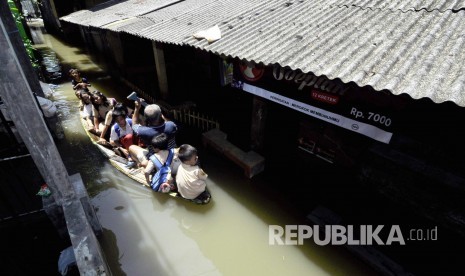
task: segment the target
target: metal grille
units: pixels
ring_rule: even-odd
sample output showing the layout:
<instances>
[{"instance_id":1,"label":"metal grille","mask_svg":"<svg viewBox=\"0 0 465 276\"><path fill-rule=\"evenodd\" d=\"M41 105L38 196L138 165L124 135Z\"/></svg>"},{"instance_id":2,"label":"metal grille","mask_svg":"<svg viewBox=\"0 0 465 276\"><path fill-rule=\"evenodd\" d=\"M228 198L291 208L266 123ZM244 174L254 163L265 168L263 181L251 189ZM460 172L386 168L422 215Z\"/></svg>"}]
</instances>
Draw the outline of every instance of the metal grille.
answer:
<instances>
[{"instance_id":1,"label":"metal grille","mask_svg":"<svg viewBox=\"0 0 465 276\"><path fill-rule=\"evenodd\" d=\"M194 110L177 110L175 109L171 111L175 120L188 126L193 127L199 129L203 131L207 131L213 129L219 129L220 126L218 121L211 117Z\"/></svg>"},{"instance_id":2,"label":"metal grille","mask_svg":"<svg viewBox=\"0 0 465 276\"><path fill-rule=\"evenodd\" d=\"M0 222L8 219L20 217L24 215L34 213L42 210L42 202L41 197L36 195L44 181L29 154L25 154L14 158L5 158L0 161L0 177L2 180L0 183Z\"/></svg>"}]
</instances>

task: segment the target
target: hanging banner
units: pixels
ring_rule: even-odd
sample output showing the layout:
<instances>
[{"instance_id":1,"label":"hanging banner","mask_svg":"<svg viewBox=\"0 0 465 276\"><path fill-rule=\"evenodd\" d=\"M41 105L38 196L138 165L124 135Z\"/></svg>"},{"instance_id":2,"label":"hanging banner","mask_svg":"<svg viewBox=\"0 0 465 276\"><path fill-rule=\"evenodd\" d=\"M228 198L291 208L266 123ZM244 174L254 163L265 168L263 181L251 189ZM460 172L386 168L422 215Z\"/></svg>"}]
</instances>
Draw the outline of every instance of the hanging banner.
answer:
<instances>
[{"instance_id":1,"label":"hanging banner","mask_svg":"<svg viewBox=\"0 0 465 276\"><path fill-rule=\"evenodd\" d=\"M373 111L373 105L367 104L367 99L372 100L373 96L359 91L354 92L337 81L332 82L326 78L312 75L283 70L275 66L273 72L270 72L270 67L259 67L252 64L240 63L235 66L232 86L255 95L301 112L324 121L361 134L384 143L389 143L392 136L392 118L381 110ZM279 82L283 79L287 82Z\"/></svg>"},{"instance_id":2,"label":"hanging banner","mask_svg":"<svg viewBox=\"0 0 465 276\"><path fill-rule=\"evenodd\" d=\"M321 109L286 97L243 82L242 86L242 90L277 103L288 107L332 124L342 127L369 137L381 142L388 143L392 137L392 133L383 130L374 126L367 124Z\"/></svg>"}]
</instances>

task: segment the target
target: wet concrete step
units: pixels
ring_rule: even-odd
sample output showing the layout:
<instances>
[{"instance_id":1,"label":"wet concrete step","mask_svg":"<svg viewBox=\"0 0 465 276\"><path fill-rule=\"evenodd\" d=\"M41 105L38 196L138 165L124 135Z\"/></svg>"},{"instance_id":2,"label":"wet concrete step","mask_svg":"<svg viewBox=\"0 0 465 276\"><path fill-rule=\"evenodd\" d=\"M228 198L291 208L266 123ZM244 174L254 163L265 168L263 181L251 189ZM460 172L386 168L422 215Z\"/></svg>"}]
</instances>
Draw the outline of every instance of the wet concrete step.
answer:
<instances>
[{"instance_id":1,"label":"wet concrete step","mask_svg":"<svg viewBox=\"0 0 465 276\"><path fill-rule=\"evenodd\" d=\"M231 143L227 140L227 134L223 132L218 129L213 129L209 131L202 134L202 143L205 148L210 147L214 149L225 156L236 164L240 166L244 171L244 175L249 179L258 174L262 172L264 169L265 158L253 151L244 152L236 146Z\"/></svg>"}]
</instances>

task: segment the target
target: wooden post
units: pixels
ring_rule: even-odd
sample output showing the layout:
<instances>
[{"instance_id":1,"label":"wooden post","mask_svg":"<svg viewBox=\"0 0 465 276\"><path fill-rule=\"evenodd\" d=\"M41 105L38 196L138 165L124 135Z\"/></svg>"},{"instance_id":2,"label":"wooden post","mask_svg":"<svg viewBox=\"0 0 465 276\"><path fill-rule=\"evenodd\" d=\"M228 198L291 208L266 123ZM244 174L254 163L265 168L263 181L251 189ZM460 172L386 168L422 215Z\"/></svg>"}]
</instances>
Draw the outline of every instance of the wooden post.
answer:
<instances>
[{"instance_id":1,"label":"wooden post","mask_svg":"<svg viewBox=\"0 0 465 276\"><path fill-rule=\"evenodd\" d=\"M7 110L41 174L50 188L55 202L62 207L79 269L82 275L109 275L110 271L107 266L95 235L89 223L82 205L77 197L59 153L49 132L35 99L26 80L26 72L22 70L19 60L13 48L13 43L9 40L9 36L5 26L5 16L1 16L0 25L0 79L0 96L5 103Z\"/></svg>"},{"instance_id":2,"label":"wooden post","mask_svg":"<svg viewBox=\"0 0 465 276\"><path fill-rule=\"evenodd\" d=\"M164 52L162 46L158 43L154 41L152 42L153 48L156 68L161 99L166 100L168 97L168 83L166 69L164 56Z\"/></svg>"},{"instance_id":3,"label":"wooden post","mask_svg":"<svg viewBox=\"0 0 465 276\"><path fill-rule=\"evenodd\" d=\"M253 99L253 109L252 113L251 132L251 145L253 150L259 150L263 149L265 127L266 123L267 113L267 106L265 101L260 98L255 96Z\"/></svg>"},{"instance_id":4,"label":"wooden post","mask_svg":"<svg viewBox=\"0 0 465 276\"><path fill-rule=\"evenodd\" d=\"M61 24L58 18L59 18L55 7L54 0L42 0L41 3L40 8L44 24L47 29L47 31L52 33L59 34L61 33Z\"/></svg>"},{"instance_id":5,"label":"wooden post","mask_svg":"<svg viewBox=\"0 0 465 276\"><path fill-rule=\"evenodd\" d=\"M32 66L25 48L24 43L20 35L8 5L7 1L0 1L0 16L2 19L5 28L8 35L9 40L13 47L13 49L22 68L23 68L30 89L34 92L39 96L44 97L44 93L40 84L37 74Z\"/></svg>"}]
</instances>

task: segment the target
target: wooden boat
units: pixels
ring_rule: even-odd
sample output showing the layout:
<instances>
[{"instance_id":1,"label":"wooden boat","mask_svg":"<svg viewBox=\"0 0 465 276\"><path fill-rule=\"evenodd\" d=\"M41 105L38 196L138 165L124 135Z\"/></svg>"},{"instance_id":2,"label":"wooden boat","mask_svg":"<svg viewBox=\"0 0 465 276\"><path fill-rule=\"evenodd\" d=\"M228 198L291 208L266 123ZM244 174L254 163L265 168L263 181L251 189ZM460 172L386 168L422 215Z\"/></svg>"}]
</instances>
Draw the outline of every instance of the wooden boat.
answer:
<instances>
[{"instance_id":1,"label":"wooden boat","mask_svg":"<svg viewBox=\"0 0 465 276\"><path fill-rule=\"evenodd\" d=\"M133 168L129 169L125 166L128 161L127 159L118 155L113 151L112 147L109 142L103 143L99 143L99 137L92 133L87 130L89 128L85 120L81 119L81 122L87 134L91 140L98 148L109 160L112 165L121 172L130 178L138 182L147 188L151 189L151 187L147 184L143 168ZM192 200L183 198L178 192L170 192L166 194L172 197L178 198L192 202L196 204L208 204L211 199L211 195L207 189L197 198Z\"/></svg>"}]
</instances>

